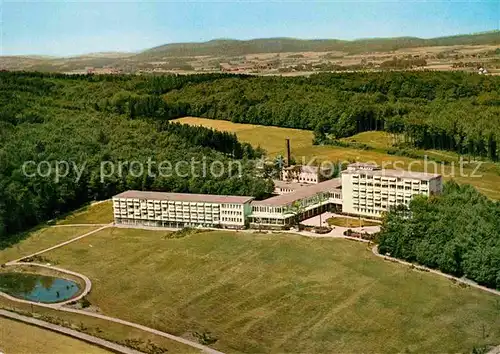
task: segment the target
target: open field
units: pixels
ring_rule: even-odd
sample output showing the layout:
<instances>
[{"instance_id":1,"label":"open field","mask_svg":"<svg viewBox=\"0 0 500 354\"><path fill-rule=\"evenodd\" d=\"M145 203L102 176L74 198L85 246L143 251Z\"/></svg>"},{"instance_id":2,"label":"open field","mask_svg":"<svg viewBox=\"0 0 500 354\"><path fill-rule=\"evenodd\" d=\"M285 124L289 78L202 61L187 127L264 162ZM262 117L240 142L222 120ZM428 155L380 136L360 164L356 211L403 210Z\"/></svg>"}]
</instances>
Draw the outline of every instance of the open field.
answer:
<instances>
[{"instance_id":1,"label":"open field","mask_svg":"<svg viewBox=\"0 0 500 354\"><path fill-rule=\"evenodd\" d=\"M468 352L475 346L500 344L500 301L494 296L475 289L461 287L448 280L376 258L364 244L339 239L312 239L286 234L258 234L218 231L195 234L178 239L167 239L167 231L152 231L121 228L110 228L44 255L64 268L83 273L90 277L94 286L88 300L106 314L153 327L174 334L192 338L194 332L209 333L219 340L212 346L223 351L262 352Z\"/></svg>"},{"instance_id":2,"label":"open field","mask_svg":"<svg viewBox=\"0 0 500 354\"><path fill-rule=\"evenodd\" d=\"M53 71L74 74L86 74L89 67L94 74L139 73L169 73L186 74L212 72L228 72L267 75L307 75L324 71L366 71L387 70L387 63L394 58L418 58L423 62L409 70L457 70L475 72L478 66L486 67L492 75L500 74L497 32L443 38L436 40L412 39L385 38L349 41L332 41L328 44L305 40L289 39L259 39L247 41L229 40L217 40L201 43L168 44L137 53L97 53L71 57L17 56L0 56L0 68L10 70ZM389 66L391 70L399 67Z\"/></svg>"},{"instance_id":3,"label":"open field","mask_svg":"<svg viewBox=\"0 0 500 354\"><path fill-rule=\"evenodd\" d=\"M74 313L67 313L47 308L14 302L0 296L0 308L17 312L70 328L123 345L130 346L141 351L146 351L148 347L162 348L174 353L196 353L200 351L191 347L165 338L123 325ZM98 226L67 226L62 227L48 227L28 233L24 239L12 247L0 250L0 263L10 261L36 252L81 235L98 228ZM80 350L76 347L66 346L66 337L56 334L50 338L53 345L44 350L37 351L38 341L29 341L19 344L23 351L8 350L9 347L17 348L17 336L6 336L2 338L3 324L0 316L0 351L4 350L9 353L95 353L89 350ZM79 218L80 221L89 220L95 220L99 215L103 215L102 208L96 208L100 204L81 210L70 215L67 219ZM54 275L52 271L44 270L37 270L38 274Z\"/></svg>"},{"instance_id":4,"label":"open field","mask_svg":"<svg viewBox=\"0 0 500 354\"><path fill-rule=\"evenodd\" d=\"M325 161L349 161L374 162L387 168L396 167L416 171L442 174L445 179L453 178L460 183L468 183L474 186L484 194L494 199L500 199L500 168L498 164L486 162L481 165L479 171L475 171L477 163L471 163L464 166L462 175L458 163L455 167L440 164L430 161L426 162L422 159L417 159L387 154L378 150L363 150L333 146L316 146L312 144L312 132L303 130L235 123L226 121L201 118L187 117L174 120L177 122L194 125L201 125L235 133L241 141L250 143L254 146L260 146L265 149L270 157L285 153L285 138L291 138L292 154L298 162L311 163ZM383 145L383 136L378 131L370 134L363 133L353 137L357 141L378 148ZM458 155L444 151L430 150L427 155L438 157L444 160L449 160Z\"/></svg>"},{"instance_id":5,"label":"open field","mask_svg":"<svg viewBox=\"0 0 500 354\"><path fill-rule=\"evenodd\" d=\"M70 224L104 224L109 223L113 221L113 209L111 200L102 202L86 206L57 221L57 224L65 225Z\"/></svg>"},{"instance_id":6,"label":"open field","mask_svg":"<svg viewBox=\"0 0 500 354\"><path fill-rule=\"evenodd\" d=\"M296 129L257 125L250 124L234 123L229 121L192 117L183 117L172 121L184 124L207 127L222 131L226 131L235 133L240 141L249 143L255 147L259 146L263 148L267 151L268 155L273 157L279 154L285 156L285 138L290 138L294 155L297 156L296 151L302 149L309 149L312 145L313 133L310 131Z\"/></svg>"},{"instance_id":7,"label":"open field","mask_svg":"<svg viewBox=\"0 0 500 354\"><path fill-rule=\"evenodd\" d=\"M46 227L36 231L31 232L28 236L10 247L0 250L0 264L23 257L65 241L84 234L98 228L97 226L69 226L67 227Z\"/></svg>"},{"instance_id":8,"label":"open field","mask_svg":"<svg viewBox=\"0 0 500 354\"><path fill-rule=\"evenodd\" d=\"M354 228L359 227L378 226L381 224L376 222L360 219L355 218L339 217L333 217L328 219L327 220L328 224L331 225L345 227Z\"/></svg>"},{"instance_id":9,"label":"open field","mask_svg":"<svg viewBox=\"0 0 500 354\"><path fill-rule=\"evenodd\" d=\"M47 354L57 353L64 354L84 353L89 354L100 354L111 353L103 349L72 338L33 326L0 317L0 351L10 354L24 354L28 353Z\"/></svg>"}]
</instances>

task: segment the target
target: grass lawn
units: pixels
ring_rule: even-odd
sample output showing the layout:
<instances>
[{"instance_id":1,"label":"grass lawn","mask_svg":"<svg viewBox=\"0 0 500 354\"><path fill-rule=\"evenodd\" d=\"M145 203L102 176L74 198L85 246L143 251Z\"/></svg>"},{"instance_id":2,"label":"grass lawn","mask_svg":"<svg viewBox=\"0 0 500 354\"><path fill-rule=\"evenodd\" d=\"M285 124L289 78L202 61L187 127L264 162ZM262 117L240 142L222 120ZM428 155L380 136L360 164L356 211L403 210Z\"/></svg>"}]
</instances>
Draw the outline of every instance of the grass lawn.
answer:
<instances>
[{"instance_id":1,"label":"grass lawn","mask_svg":"<svg viewBox=\"0 0 500 354\"><path fill-rule=\"evenodd\" d=\"M461 287L448 280L375 257L366 245L351 241L335 239L312 239L286 234L257 234L216 231L196 234L177 239L166 239L167 231L156 231L110 228L45 255L63 267L86 274L93 282L93 289L88 299L105 314L140 323L177 335L191 337L193 332L209 332L218 339L213 347L228 352L417 352L470 352L474 346L486 344L496 345L500 343L500 298L474 289Z\"/></svg>"},{"instance_id":2,"label":"grass lawn","mask_svg":"<svg viewBox=\"0 0 500 354\"><path fill-rule=\"evenodd\" d=\"M79 314L67 313L48 308L13 302L0 296L0 308L11 311L14 311L29 316L66 327L113 342L136 349L140 351L147 352L147 346L166 349L171 353L199 353L198 349L174 341L127 326ZM3 323L4 319L0 317L0 351L3 350L8 354L13 353L38 353L35 347L37 340L31 342L27 340L35 337L28 334L22 339L26 341L25 345L30 345L33 347L21 351L12 349L11 351L7 349L11 347L15 348L19 335L9 336L5 335L5 340L2 340ZM46 351L42 350L40 353L95 353L89 350L54 350L63 346L67 337L55 333ZM32 326L22 325L29 328ZM104 351L96 352L97 353L103 353ZM40 331L46 331L40 328ZM91 345L86 346L93 348ZM22 333L30 333L26 331Z\"/></svg>"},{"instance_id":3,"label":"grass lawn","mask_svg":"<svg viewBox=\"0 0 500 354\"><path fill-rule=\"evenodd\" d=\"M333 146L312 146L313 132L304 130L263 126L247 124L233 123L228 121L189 117L174 120L185 124L206 126L220 130L234 132L240 140L265 149L271 158L279 154L285 155L285 138L291 138L292 154L298 162L344 161L374 162L386 168L403 168L421 172L437 173L442 174L445 179L450 179L452 175L457 182L470 184L476 187L479 191L493 199L500 199L500 165L489 162L482 164L479 171L474 173L477 163L471 163L464 167L462 177L458 165L454 169L450 166L437 164L431 161L426 163L423 159L415 159L387 154L383 152L371 150L362 150ZM377 148L387 147L391 142L390 138L386 141L386 132L367 132L356 135L350 138ZM458 155L444 151L430 150L425 151L421 150L422 155L427 154L443 160L457 160L452 157Z\"/></svg>"},{"instance_id":4,"label":"grass lawn","mask_svg":"<svg viewBox=\"0 0 500 354\"><path fill-rule=\"evenodd\" d=\"M86 206L57 221L57 224L105 224L113 222L113 210L112 201L105 201L102 202Z\"/></svg>"},{"instance_id":5,"label":"grass lawn","mask_svg":"<svg viewBox=\"0 0 500 354\"><path fill-rule=\"evenodd\" d=\"M330 225L344 227L354 228L359 227L378 226L381 224L379 223L365 220L361 219L357 219L342 217L332 217L328 219L327 220L328 224Z\"/></svg>"},{"instance_id":6,"label":"grass lawn","mask_svg":"<svg viewBox=\"0 0 500 354\"><path fill-rule=\"evenodd\" d=\"M20 354L32 353L43 354L63 353L72 354L76 353L99 354L112 353L99 347L88 344L85 342L47 330L8 319L0 317L0 351L11 354L19 353Z\"/></svg>"},{"instance_id":7,"label":"grass lawn","mask_svg":"<svg viewBox=\"0 0 500 354\"><path fill-rule=\"evenodd\" d=\"M84 234L98 228L97 226L72 226L70 227L47 227L31 232L23 239L17 243L7 248L0 250L0 264L17 259L24 256L27 256L36 252Z\"/></svg>"}]
</instances>

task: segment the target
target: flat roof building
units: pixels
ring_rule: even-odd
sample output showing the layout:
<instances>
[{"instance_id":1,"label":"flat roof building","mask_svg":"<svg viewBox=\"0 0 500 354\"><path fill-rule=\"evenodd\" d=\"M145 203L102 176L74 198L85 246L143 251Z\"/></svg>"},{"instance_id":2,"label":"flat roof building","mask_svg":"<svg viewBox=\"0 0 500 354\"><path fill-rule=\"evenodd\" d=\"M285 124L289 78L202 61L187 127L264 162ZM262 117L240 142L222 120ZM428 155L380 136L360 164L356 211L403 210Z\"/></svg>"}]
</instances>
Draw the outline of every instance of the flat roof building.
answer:
<instances>
[{"instance_id":1,"label":"flat roof building","mask_svg":"<svg viewBox=\"0 0 500 354\"><path fill-rule=\"evenodd\" d=\"M279 188L281 194L264 200L256 201L251 196L238 196L138 191L132 190L121 193L113 197L114 216L116 224L169 227L199 227L244 228L249 226L255 228L286 228L294 224L296 219L303 220L331 209L348 214L372 217L379 217L393 206L401 204L408 205L415 195L431 195L442 193L442 180L441 175L399 170L380 169L377 165L357 163L349 165L340 177L312 184L307 183L275 181L275 190Z\"/></svg>"},{"instance_id":2,"label":"flat roof building","mask_svg":"<svg viewBox=\"0 0 500 354\"><path fill-rule=\"evenodd\" d=\"M299 203L300 207L300 211L299 220L303 220L323 212L337 204L339 211L342 203L341 194L341 182L340 177L315 184L301 187L291 192L273 197L260 201L251 202L252 212L249 216L249 223L251 227L282 228L291 226L294 222L296 212L295 203Z\"/></svg>"}]
</instances>

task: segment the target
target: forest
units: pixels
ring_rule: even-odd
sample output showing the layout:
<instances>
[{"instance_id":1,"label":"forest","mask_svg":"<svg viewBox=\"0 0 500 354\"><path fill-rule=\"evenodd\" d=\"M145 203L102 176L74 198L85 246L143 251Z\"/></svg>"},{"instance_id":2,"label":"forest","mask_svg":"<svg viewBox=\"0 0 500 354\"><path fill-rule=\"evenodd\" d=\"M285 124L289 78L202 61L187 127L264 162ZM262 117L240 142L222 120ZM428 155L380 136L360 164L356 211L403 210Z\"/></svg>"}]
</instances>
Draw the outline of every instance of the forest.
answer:
<instances>
[{"instance_id":1,"label":"forest","mask_svg":"<svg viewBox=\"0 0 500 354\"><path fill-rule=\"evenodd\" d=\"M446 182L442 196L417 197L412 200L408 209L403 206L397 208L386 214L383 223L379 237L379 249L380 253L418 263L460 277L464 276L480 284L493 288L500 289L500 204L487 198L468 185L459 185L453 182Z\"/></svg>"},{"instance_id":2,"label":"forest","mask_svg":"<svg viewBox=\"0 0 500 354\"><path fill-rule=\"evenodd\" d=\"M500 156L500 77L458 72L423 72L336 73L323 73L305 77L264 77L244 75L217 74L149 76L80 76L74 79L73 87L81 92L84 104L92 107L95 111L124 115L130 118L145 118L163 121L188 115L236 122L314 130L316 144L327 144L333 140L372 130L383 130L398 136L397 148L439 149L451 151L471 157L485 157L497 162ZM88 89L98 85L101 89L94 92ZM82 83L94 82L93 86Z\"/></svg>"},{"instance_id":3,"label":"forest","mask_svg":"<svg viewBox=\"0 0 500 354\"><path fill-rule=\"evenodd\" d=\"M150 118L131 117L119 112L100 112L93 105L103 97L119 96L124 90L141 94L151 94L158 90L183 86L182 80L173 77L163 80L159 86L150 78L116 77L71 77L59 75L43 75L36 73L0 73L0 248L10 243L14 234L73 210L90 201L108 198L117 193L129 189L245 195L261 198L272 192L273 186L272 181L254 177L253 159L263 152L255 151L250 145L239 143L235 135L199 127L190 127ZM241 177L229 170L219 177L209 175L205 178L197 178L194 174L200 174L201 166L196 165L196 172L186 178L173 175L153 178L145 174L136 176L126 169L121 175L114 174L101 181L100 172L101 162L137 161L146 164L149 158L158 161L176 162L206 159L207 163L217 160L225 163L240 158L243 168ZM53 169L59 160L83 167L80 179L76 171L71 171L57 182L53 175L43 176L35 173L35 164L48 160ZM24 174L23 165L27 161L34 162ZM202 77L190 77L185 83L206 79ZM157 173L158 165L152 165L153 173Z\"/></svg>"},{"instance_id":4,"label":"forest","mask_svg":"<svg viewBox=\"0 0 500 354\"><path fill-rule=\"evenodd\" d=\"M500 153L500 77L457 72L382 72L378 73L325 73L304 77L234 77L201 82L168 92L165 96L167 107L181 107L186 115L248 123L314 130L316 142L320 144L324 141L351 136L360 132L372 130L383 130L402 137L399 147L448 150L475 157L482 156L497 162Z\"/></svg>"},{"instance_id":5,"label":"forest","mask_svg":"<svg viewBox=\"0 0 500 354\"><path fill-rule=\"evenodd\" d=\"M453 72L324 73L305 77L263 77L244 75L216 74L148 76L142 75L74 75L0 72L0 240L8 240L9 236L74 209L89 201L107 198L120 191L134 189L249 195L261 198L272 191L272 181L254 177L253 160L264 152L237 141L235 135L198 127L188 127L170 123L171 119L188 115L258 124L314 130L316 143L320 144L368 130L383 130L403 136L400 148L417 147L443 149L499 160L500 152L500 77ZM245 168L242 178L229 177L183 178L172 176L166 178L134 177L126 173L122 176L112 176L101 183L99 173L100 161L145 161L149 158L174 162L206 156L209 161L241 159ZM25 161L70 161L78 165L86 164L81 178L77 179L73 171L59 182L47 177L28 178L23 174L22 166Z\"/></svg>"}]
</instances>

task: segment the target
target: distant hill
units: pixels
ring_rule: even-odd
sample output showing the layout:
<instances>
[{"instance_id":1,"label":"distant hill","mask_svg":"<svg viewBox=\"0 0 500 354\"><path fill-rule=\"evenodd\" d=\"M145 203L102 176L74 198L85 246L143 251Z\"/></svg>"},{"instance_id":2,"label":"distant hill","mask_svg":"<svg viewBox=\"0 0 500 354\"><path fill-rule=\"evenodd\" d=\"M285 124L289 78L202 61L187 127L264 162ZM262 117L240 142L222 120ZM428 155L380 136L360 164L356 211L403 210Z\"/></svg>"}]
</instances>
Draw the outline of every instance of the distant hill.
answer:
<instances>
[{"instance_id":1,"label":"distant hill","mask_svg":"<svg viewBox=\"0 0 500 354\"><path fill-rule=\"evenodd\" d=\"M52 57L31 55L27 56L0 56L0 70L21 70L51 72L84 73L90 68L105 69L101 72L94 70L94 73L107 73L107 69L125 73L146 72L162 73L169 72L179 72L232 71L262 74L260 73L275 74L293 72L333 71L344 70L359 70L368 61L369 68L379 68L383 63L398 55L391 52L401 49L425 47L419 55L433 60L434 69L443 70L457 69L469 71L481 63L492 74L500 74L500 31L424 39L415 37L373 38L352 40L324 39L267 38L247 40L219 39L198 43L175 43L159 46L137 53L104 52L68 57ZM298 53L277 59L272 55L247 61L237 57L267 53ZM465 48L469 45L483 46L478 52L475 48ZM371 53L378 53L377 59L360 57L372 57ZM321 63L312 68L311 60ZM351 54L360 54L357 58L348 57ZM222 67L221 63L230 62L229 66ZM453 52L448 46L457 46ZM438 45L446 48L432 49ZM305 52L314 53L309 55L299 54ZM209 57L200 59L198 55ZM348 58L344 64L342 58Z\"/></svg>"},{"instance_id":2,"label":"distant hill","mask_svg":"<svg viewBox=\"0 0 500 354\"><path fill-rule=\"evenodd\" d=\"M429 46L436 46L500 44L500 31L493 31L483 33L442 37L427 39L412 37L360 39L350 41L334 39L322 39L308 40L289 38L275 38L244 40L220 39L197 43L175 43L158 46L139 53L137 57L187 57L208 55L213 56L223 55L228 56L234 56L261 53L302 52L317 52L340 51L352 54L372 52L385 52L405 48Z\"/></svg>"}]
</instances>

